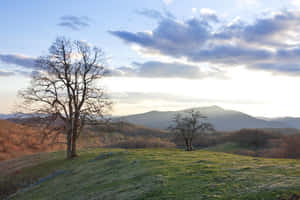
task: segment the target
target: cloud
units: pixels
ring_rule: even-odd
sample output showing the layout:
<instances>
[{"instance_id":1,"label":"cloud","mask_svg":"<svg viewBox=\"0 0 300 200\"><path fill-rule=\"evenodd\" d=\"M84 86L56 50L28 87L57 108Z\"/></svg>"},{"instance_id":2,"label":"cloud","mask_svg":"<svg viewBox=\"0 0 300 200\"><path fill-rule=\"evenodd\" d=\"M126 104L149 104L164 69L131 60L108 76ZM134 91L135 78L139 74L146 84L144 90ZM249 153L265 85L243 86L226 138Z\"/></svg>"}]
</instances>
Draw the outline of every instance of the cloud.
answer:
<instances>
[{"instance_id":1,"label":"cloud","mask_svg":"<svg viewBox=\"0 0 300 200\"><path fill-rule=\"evenodd\" d=\"M294 6L300 7L300 0L291 0L291 4Z\"/></svg>"},{"instance_id":2,"label":"cloud","mask_svg":"<svg viewBox=\"0 0 300 200\"><path fill-rule=\"evenodd\" d=\"M8 71L4 71L0 70L0 77L6 77L15 75L15 73L13 72Z\"/></svg>"},{"instance_id":3,"label":"cloud","mask_svg":"<svg viewBox=\"0 0 300 200\"><path fill-rule=\"evenodd\" d=\"M12 64L20 66L26 68L31 69L35 68L35 66L36 58L27 56L20 54L0 54L0 61L7 64Z\"/></svg>"},{"instance_id":4,"label":"cloud","mask_svg":"<svg viewBox=\"0 0 300 200\"><path fill-rule=\"evenodd\" d=\"M0 69L0 76L9 76L18 75L25 76L29 76L33 73L31 72L36 69L36 64L35 66L36 59L35 57L31 57L20 54L0 54L0 62L4 63L2 64L14 65L12 66L6 67L5 71L1 71Z\"/></svg>"},{"instance_id":5,"label":"cloud","mask_svg":"<svg viewBox=\"0 0 300 200\"><path fill-rule=\"evenodd\" d=\"M154 61L150 61L143 63L133 62L134 67L122 67L108 71L108 75L113 76L135 77L154 78L173 78L194 79L217 78L222 79L226 78L225 72L221 71L216 68L207 70L201 70L201 68L197 66L193 65L176 62L169 63Z\"/></svg>"},{"instance_id":6,"label":"cloud","mask_svg":"<svg viewBox=\"0 0 300 200\"><path fill-rule=\"evenodd\" d=\"M144 8L145 9L137 10L136 13L150 18L151 18L160 20L164 18L165 17L161 14L162 13L154 9L150 9Z\"/></svg>"},{"instance_id":7,"label":"cloud","mask_svg":"<svg viewBox=\"0 0 300 200\"><path fill-rule=\"evenodd\" d=\"M150 50L154 50L158 51L163 54L167 55L178 56L183 56L182 53L188 49L192 50L205 43L211 35L207 28L207 25L198 20L194 19L189 20L185 23L181 23L175 20L171 19L165 19L160 22L159 23L158 27L151 32L152 33L144 32L133 33L126 31L110 31L110 33L124 40L125 42L137 44Z\"/></svg>"},{"instance_id":8,"label":"cloud","mask_svg":"<svg viewBox=\"0 0 300 200\"><path fill-rule=\"evenodd\" d=\"M174 19L175 19L175 16L169 11L165 8L163 11L164 12L157 11L159 10L154 9L142 8L144 9L136 10L135 13L152 19L154 19L160 21L162 21L164 19L169 19L167 18Z\"/></svg>"},{"instance_id":9,"label":"cloud","mask_svg":"<svg viewBox=\"0 0 300 200\"><path fill-rule=\"evenodd\" d=\"M150 92L114 92L112 93L111 94L111 98L118 101L119 103L132 104L136 104L146 102L144 101L149 101L153 102L155 101L172 103L181 104L189 104L196 105L201 103L218 104L263 104L267 102L262 101L258 101L243 99L225 99L201 98L193 96L188 96L178 95L170 93Z\"/></svg>"},{"instance_id":10,"label":"cloud","mask_svg":"<svg viewBox=\"0 0 300 200\"><path fill-rule=\"evenodd\" d=\"M249 68L286 73L298 72L299 69L295 63L300 63L300 11L295 11L285 10L278 12L272 13L268 16L259 17L252 23L248 23L240 20L236 20L229 22L219 22L218 26L214 26L212 20L203 16L218 16L214 11L207 9L202 10L202 17L189 19L184 21L168 18L163 18L151 32L133 32L121 30L114 31L110 31L111 34L121 39L127 43L138 45L143 53L155 55L159 54L177 59L184 58L192 62L216 64L220 64L225 67L241 65Z\"/></svg>"},{"instance_id":11,"label":"cloud","mask_svg":"<svg viewBox=\"0 0 300 200\"><path fill-rule=\"evenodd\" d=\"M213 21L214 22L219 22L218 15L217 17L216 11L213 10L208 8L203 8L200 10L200 14L204 19Z\"/></svg>"},{"instance_id":12,"label":"cloud","mask_svg":"<svg viewBox=\"0 0 300 200\"><path fill-rule=\"evenodd\" d=\"M71 15L65 15L60 18L60 23L59 21L58 25L61 26L77 31L87 27L90 26L91 19L86 16L83 16L79 17Z\"/></svg>"}]
</instances>

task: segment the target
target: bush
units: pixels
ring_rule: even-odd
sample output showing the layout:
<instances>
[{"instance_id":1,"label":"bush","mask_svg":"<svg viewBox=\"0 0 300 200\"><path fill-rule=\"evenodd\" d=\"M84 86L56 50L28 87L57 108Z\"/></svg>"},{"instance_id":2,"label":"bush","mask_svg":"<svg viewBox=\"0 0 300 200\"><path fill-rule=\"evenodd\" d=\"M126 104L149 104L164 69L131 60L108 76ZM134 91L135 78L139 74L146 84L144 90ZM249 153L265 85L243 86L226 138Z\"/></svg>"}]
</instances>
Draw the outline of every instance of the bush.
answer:
<instances>
[{"instance_id":1,"label":"bush","mask_svg":"<svg viewBox=\"0 0 300 200\"><path fill-rule=\"evenodd\" d=\"M300 135L295 135L291 136L288 136L284 138L283 142L280 147L281 151L281 155L285 158L300 158Z\"/></svg>"},{"instance_id":2,"label":"bush","mask_svg":"<svg viewBox=\"0 0 300 200\"><path fill-rule=\"evenodd\" d=\"M240 144L241 146L252 147L256 148L256 149L265 147L271 139L274 139L280 137L278 134L266 132L267 131L256 129L243 129L234 133L233 133L227 137L227 140L231 142L235 142Z\"/></svg>"},{"instance_id":3,"label":"bush","mask_svg":"<svg viewBox=\"0 0 300 200\"><path fill-rule=\"evenodd\" d=\"M205 148L218 145L219 144L227 143L226 142L224 138L225 138L226 133L219 132L215 132L213 133L209 133L201 135L195 137L193 141L193 146L197 148ZM177 147L184 147L184 141L181 135L176 135L172 141L176 144Z\"/></svg>"}]
</instances>

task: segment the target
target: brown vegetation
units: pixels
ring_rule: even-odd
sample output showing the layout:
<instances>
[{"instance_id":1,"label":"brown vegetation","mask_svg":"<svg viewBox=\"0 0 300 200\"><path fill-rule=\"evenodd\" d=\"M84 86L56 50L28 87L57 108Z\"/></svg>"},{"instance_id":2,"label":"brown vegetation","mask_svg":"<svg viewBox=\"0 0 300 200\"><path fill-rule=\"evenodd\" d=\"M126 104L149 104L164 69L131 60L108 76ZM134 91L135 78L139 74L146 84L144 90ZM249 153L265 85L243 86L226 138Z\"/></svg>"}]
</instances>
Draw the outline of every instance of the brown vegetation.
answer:
<instances>
[{"instance_id":1,"label":"brown vegetation","mask_svg":"<svg viewBox=\"0 0 300 200\"><path fill-rule=\"evenodd\" d=\"M53 138L48 138L41 144L41 135L39 130L25 125L16 124L5 120L0 120L0 161L3 160L14 158L25 155L40 152L57 150L62 148L62 144L53 144L52 141Z\"/></svg>"},{"instance_id":2,"label":"brown vegetation","mask_svg":"<svg viewBox=\"0 0 300 200\"><path fill-rule=\"evenodd\" d=\"M220 144L233 143L238 144L239 148L229 151L232 153L250 156L254 156L276 158L300 158L300 136L298 132L293 134L289 132L287 133L281 130L271 129L243 129L235 132L221 133L216 133L199 137L195 141L195 146L198 146L199 148L212 147ZM175 140L175 141L178 146L178 141Z\"/></svg>"},{"instance_id":3,"label":"brown vegetation","mask_svg":"<svg viewBox=\"0 0 300 200\"><path fill-rule=\"evenodd\" d=\"M221 132L216 132L199 135L194 138L193 143L194 147L201 148L213 147L220 144L233 143L239 145L230 152L243 155L254 156L278 158L300 158L300 135L296 134L286 134L277 130L251 129L243 129L239 131L223 133ZM78 144L78 148L93 147L107 147L130 148L152 148L184 147L185 145L181 135L175 135L163 130L146 128L141 126L134 125L126 122L116 122L112 123L93 126L86 126L83 132L79 139ZM21 120L13 120L18 123L0 120L0 160L5 160L29 154L54 150L63 149L63 144L53 143L53 138L49 137L45 139L44 143L41 143L41 134L32 122L32 120L27 121ZM65 138L62 137L57 140L63 143Z\"/></svg>"},{"instance_id":4,"label":"brown vegetation","mask_svg":"<svg viewBox=\"0 0 300 200\"><path fill-rule=\"evenodd\" d=\"M105 124L93 126L86 126L83 131L78 140L78 148L93 147L108 147L131 148L144 148L167 147L175 147L174 143L170 142L169 139L172 138L169 132L162 130L146 128L141 126L137 126L129 123L121 122L118 122L107 125ZM52 134L44 139L43 143L40 142L45 135L41 133L42 131L35 127L41 127L35 124L37 120L30 119L10 119L10 121L0 120L0 161L18 157L29 154L48 151L52 151L64 149L65 137L61 136L57 138Z\"/></svg>"}]
</instances>

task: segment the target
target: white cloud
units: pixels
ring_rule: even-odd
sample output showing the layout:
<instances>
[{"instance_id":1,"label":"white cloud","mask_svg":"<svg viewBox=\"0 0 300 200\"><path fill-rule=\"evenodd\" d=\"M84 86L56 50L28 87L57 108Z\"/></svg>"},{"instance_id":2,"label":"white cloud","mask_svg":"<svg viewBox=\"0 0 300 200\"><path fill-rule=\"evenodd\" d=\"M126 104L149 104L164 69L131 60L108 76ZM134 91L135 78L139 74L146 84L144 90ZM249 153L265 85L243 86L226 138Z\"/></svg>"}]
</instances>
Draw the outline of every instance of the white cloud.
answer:
<instances>
[{"instance_id":1,"label":"white cloud","mask_svg":"<svg viewBox=\"0 0 300 200\"><path fill-rule=\"evenodd\" d=\"M294 6L300 7L300 0L291 0L291 4Z\"/></svg>"},{"instance_id":2,"label":"white cloud","mask_svg":"<svg viewBox=\"0 0 300 200\"><path fill-rule=\"evenodd\" d=\"M205 19L209 21L218 22L219 22L219 21L216 11L208 8L202 8L200 11L201 18L202 16Z\"/></svg>"},{"instance_id":3,"label":"white cloud","mask_svg":"<svg viewBox=\"0 0 300 200\"><path fill-rule=\"evenodd\" d=\"M216 15L216 11L213 10L208 8L203 8L200 10L200 14L204 16L209 16Z\"/></svg>"},{"instance_id":4,"label":"white cloud","mask_svg":"<svg viewBox=\"0 0 300 200\"><path fill-rule=\"evenodd\" d=\"M192 8L192 12L195 13L197 12L197 8Z\"/></svg>"}]
</instances>

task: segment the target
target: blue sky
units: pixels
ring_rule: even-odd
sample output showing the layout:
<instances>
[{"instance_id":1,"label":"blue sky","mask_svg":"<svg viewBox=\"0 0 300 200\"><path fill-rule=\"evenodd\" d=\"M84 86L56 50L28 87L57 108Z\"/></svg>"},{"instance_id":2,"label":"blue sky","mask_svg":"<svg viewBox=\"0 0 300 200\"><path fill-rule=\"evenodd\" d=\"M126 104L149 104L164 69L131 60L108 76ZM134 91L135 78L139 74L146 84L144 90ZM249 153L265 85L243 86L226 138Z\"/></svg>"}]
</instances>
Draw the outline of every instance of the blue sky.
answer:
<instances>
[{"instance_id":1,"label":"blue sky","mask_svg":"<svg viewBox=\"0 0 300 200\"><path fill-rule=\"evenodd\" d=\"M300 109L294 109L300 101L300 96L295 93L299 84L300 59L297 26L300 19L300 0L230 0L226 1L216 0L205 1L193 0L112 0L108 1L90 0L83 1L35 0L20 1L14 0L2 0L0 4L1 30L0 45L0 112L5 113L13 112L17 91L25 87L29 80L28 75L33 68L29 67L36 57L47 54L48 48L57 36L65 36L71 39L83 40L104 50L107 57L107 67L111 69L112 76L103 81L116 104L113 114L122 115L155 110L176 110L189 107L215 104L230 109L236 109L258 116L300 116Z\"/></svg>"},{"instance_id":2,"label":"blue sky","mask_svg":"<svg viewBox=\"0 0 300 200\"><path fill-rule=\"evenodd\" d=\"M238 16L251 22L255 16L260 14L259 10L263 11L268 8L272 4L270 9L277 10L292 6L288 3L283 4L282 1L258 1L250 0L208 1L190 0L184 1L174 0L167 4L160 0L127 0L123 1L117 0L104 1L90 0L85 1L75 0L68 0L64 1L54 0L50 1L36 0L29 0L25 2L16 0L5 0L1 2L0 12L1 22L1 43L0 52L5 53L21 53L31 56L36 56L46 52L47 48L56 37L61 35L65 35L73 39L86 40L94 44L102 47L109 55L113 56L114 60L117 64L122 64L125 62L130 62L128 58L134 57L138 59L135 52L128 52L128 47L107 32L109 30L129 30L133 32L147 30L151 30L157 23L153 20L137 14L137 11L144 9L154 9L162 12L166 11L170 12L179 19L187 19L194 15L191 8L196 8L199 10L202 8L210 8L221 14L227 14L229 19ZM79 31L71 31L67 28L57 26L61 17L66 15L79 16L86 16L91 19L90 26Z\"/></svg>"}]
</instances>

